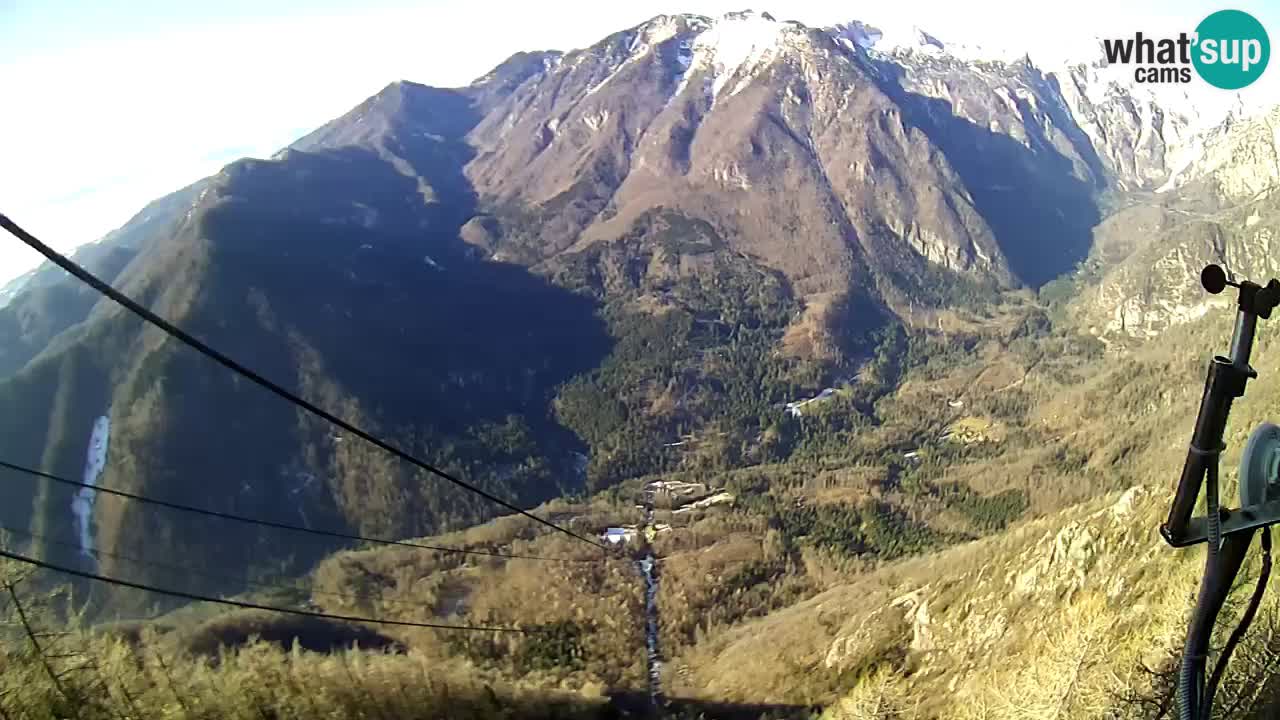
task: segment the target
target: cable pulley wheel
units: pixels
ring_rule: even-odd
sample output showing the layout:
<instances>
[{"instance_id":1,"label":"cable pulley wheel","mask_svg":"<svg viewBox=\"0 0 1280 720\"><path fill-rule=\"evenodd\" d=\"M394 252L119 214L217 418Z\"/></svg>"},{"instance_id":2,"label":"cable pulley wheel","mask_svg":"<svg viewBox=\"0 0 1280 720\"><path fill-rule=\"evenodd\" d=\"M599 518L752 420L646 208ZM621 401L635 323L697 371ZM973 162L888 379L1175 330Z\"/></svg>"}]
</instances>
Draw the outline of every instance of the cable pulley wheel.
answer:
<instances>
[{"instance_id":1,"label":"cable pulley wheel","mask_svg":"<svg viewBox=\"0 0 1280 720\"><path fill-rule=\"evenodd\" d=\"M1241 458L1239 476L1241 506L1246 507L1259 505L1270 499L1280 498L1280 426L1267 422L1258 426L1249 437Z\"/></svg>"}]
</instances>

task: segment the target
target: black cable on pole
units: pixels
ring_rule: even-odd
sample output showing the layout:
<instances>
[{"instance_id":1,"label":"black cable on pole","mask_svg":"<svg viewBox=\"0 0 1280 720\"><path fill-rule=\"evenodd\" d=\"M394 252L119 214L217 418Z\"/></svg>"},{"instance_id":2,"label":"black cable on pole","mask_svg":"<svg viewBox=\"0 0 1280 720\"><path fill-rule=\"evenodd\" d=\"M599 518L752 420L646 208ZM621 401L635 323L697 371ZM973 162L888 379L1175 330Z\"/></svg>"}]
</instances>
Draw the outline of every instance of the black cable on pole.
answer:
<instances>
[{"instance_id":1,"label":"black cable on pole","mask_svg":"<svg viewBox=\"0 0 1280 720\"><path fill-rule=\"evenodd\" d=\"M1261 545L1263 552L1262 564L1255 588L1246 609L1222 650L1207 685L1201 709L1201 716L1207 720L1211 717L1213 705L1216 693L1232 654L1244 637L1255 618L1267 588L1272 569L1272 540L1270 528L1265 526L1261 531Z\"/></svg>"},{"instance_id":2,"label":"black cable on pole","mask_svg":"<svg viewBox=\"0 0 1280 720\"><path fill-rule=\"evenodd\" d=\"M340 615L264 605L166 589L86 572L34 559L0 548L0 557L59 573L156 594L199 602L206 602L241 608L345 622L362 623L447 630L533 634L546 631L535 628L525 628L465 626Z\"/></svg>"},{"instance_id":3,"label":"black cable on pole","mask_svg":"<svg viewBox=\"0 0 1280 720\"><path fill-rule=\"evenodd\" d=\"M0 459L0 467L67 485L91 490L165 508L248 524L347 540L394 546L400 546L441 552L511 559L563 562L595 562L595 560L558 558L504 553L429 545L404 541L381 539L334 531L318 530L291 524L248 517L160 500L108 487L90 484L62 477Z\"/></svg>"},{"instance_id":4,"label":"black cable on pole","mask_svg":"<svg viewBox=\"0 0 1280 720\"><path fill-rule=\"evenodd\" d=\"M276 384L209 346L121 293L99 278L42 242L0 212L0 226L53 263L99 292L168 334L232 371L272 393L353 434L400 459L494 503L578 540L607 551L608 547L535 515L476 486L452 475L344 420Z\"/></svg>"},{"instance_id":5,"label":"black cable on pole","mask_svg":"<svg viewBox=\"0 0 1280 720\"><path fill-rule=\"evenodd\" d=\"M264 590L295 591L305 591L312 594L340 599L374 601L390 604L421 608L423 603L405 600L384 599L370 594L351 594L309 589L275 583L260 582L242 578L193 570L187 567L96 549L91 551L92 555L111 558L143 567L151 567L174 573L233 583L241 583ZM0 532L7 532L39 542L72 550L81 550L79 545L54 539L43 535L13 528L0 524Z\"/></svg>"}]
</instances>

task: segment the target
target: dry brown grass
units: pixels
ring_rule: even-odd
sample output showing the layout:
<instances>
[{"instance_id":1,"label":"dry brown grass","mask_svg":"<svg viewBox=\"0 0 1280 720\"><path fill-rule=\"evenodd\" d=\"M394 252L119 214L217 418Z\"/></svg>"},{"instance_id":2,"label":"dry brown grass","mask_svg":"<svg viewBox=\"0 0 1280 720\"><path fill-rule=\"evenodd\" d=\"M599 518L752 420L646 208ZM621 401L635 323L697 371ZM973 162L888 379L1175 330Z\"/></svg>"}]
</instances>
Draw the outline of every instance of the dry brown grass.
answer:
<instances>
[{"instance_id":1,"label":"dry brown grass","mask_svg":"<svg viewBox=\"0 0 1280 720\"><path fill-rule=\"evenodd\" d=\"M73 596L61 587L49 592L46 578L14 562L3 561L0 570L0 717L18 719L123 720L137 718L171 718L183 720L343 719L548 718L593 718L605 716L608 703L599 685L568 692L528 682L507 682L485 669L414 650L398 653L336 648L324 653L307 652L301 644L320 633L335 646L373 635L367 630L310 620L235 611L197 627L162 633L155 628L125 622L91 630L72 612ZM288 634L301 639L285 645L279 641Z\"/></svg>"},{"instance_id":2,"label":"dry brown grass","mask_svg":"<svg viewBox=\"0 0 1280 720\"><path fill-rule=\"evenodd\" d=\"M388 655L352 651L319 655L257 642L210 658L182 653L166 653L150 643L135 648L118 641L77 636L61 644L64 653L74 647L74 665L59 660L57 673L66 672L56 685L37 663L9 655L0 682L0 705L10 717L48 718L73 717L83 720L142 718L257 720L268 718L346 719L351 718L388 719L593 718L606 716L607 699L590 691L574 693L516 686L470 674L463 668L443 666L433 658L416 654Z\"/></svg>"},{"instance_id":3,"label":"dry brown grass","mask_svg":"<svg viewBox=\"0 0 1280 720\"><path fill-rule=\"evenodd\" d=\"M839 344L834 335L840 321L839 316L844 299L843 295L835 293L821 293L808 298L803 312L787 329L781 341L780 352L786 356L812 360L831 361L838 361L841 356Z\"/></svg>"},{"instance_id":4,"label":"dry brown grass","mask_svg":"<svg viewBox=\"0 0 1280 720\"><path fill-rule=\"evenodd\" d=\"M388 635L413 650L447 662L477 665L501 676L551 687L637 689L644 687L643 584L631 558L615 553L610 555L560 534L546 532L525 518L508 517L461 532L428 539L427 543L565 560L556 562L437 554L407 547L390 547L339 553L324 561L314 574L316 589L331 593L372 596L377 599L367 604L344 605L329 595L316 595L314 600L328 611L367 612L403 620L524 628L562 627L579 634L571 654L558 658L560 665L544 666L528 655L536 648L526 636L509 635L472 639L429 630L403 629L388 631ZM586 533L637 519L634 507L600 502L576 505L560 501L538 510L546 517Z\"/></svg>"},{"instance_id":5,"label":"dry brown grass","mask_svg":"<svg viewBox=\"0 0 1280 720\"><path fill-rule=\"evenodd\" d=\"M996 452L952 461L939 468L936 481L963 484L985 494L1022 488L1030 501L1028 517L1000 535L870 569L854 567L808 575L823 592L780 611L710 633L673 659L682 670L679 688L696 695L746 702L830 703L852 690L849 700L831 710L831 718L1074 718L1097 717L1122 694L1150 692L1151 677L1140 666L1165 660L1184 628L1189 599L1200 570L1200 552L1168 550L1156 534L1183 460L1209 354L1224 350L1231 329L1226 315L1212 315L1203 321L1171 331L1163 342L1080 370L1050 355L1034 367L1018 390L1029 396L1031 412L1013 423ZM1280 415L1280 326L1262 326L1253 362L1262 374L1233 410L1224 464L1224 497L1230 502L1240 447L1254 424ZM1082 588L1060 595L1050 589L1023 598L1012 591L1020 574L1054 556L1054 541L1094 526ZM912 635L876 634L898 622L885 614L894 599L923 588L938 649L912 650ZM963 387L974 388L981 371L962 366L935 383L909 381L883 408L909 417L910 402L940 403ZM1124 523L1105 523L1123 488L1142 487L1132 514ZM920 508L935 529L965 531L965 520L934 508ZM1075 680L1078 689L1070 696L1044 673ZM816 482L809 495L844 496L841 487L829 492ZM827 666L839 640L838 653L851 649L846 660ZM983 393L970 390L979 404Z\"/></svg>"}]
</instances>

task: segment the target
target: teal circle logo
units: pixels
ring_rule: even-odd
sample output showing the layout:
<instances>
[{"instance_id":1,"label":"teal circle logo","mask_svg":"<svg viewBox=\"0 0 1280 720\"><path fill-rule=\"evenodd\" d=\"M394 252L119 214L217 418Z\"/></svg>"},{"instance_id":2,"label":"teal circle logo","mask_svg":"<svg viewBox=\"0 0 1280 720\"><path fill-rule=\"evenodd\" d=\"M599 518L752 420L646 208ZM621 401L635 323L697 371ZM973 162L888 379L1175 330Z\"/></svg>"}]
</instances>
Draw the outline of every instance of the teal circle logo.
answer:
<instances>
[{"instance_id":1,"label":"teal circle logo","mask_svg":"<svg viewBox=\"0 0 1280 720\"><path fill-rule=\"evenodd\" d=\"M1197 38L1192 60L1197 72L1205 81L1218 88L1233 90L1246 87L1259 78L1268 64L1270 52L1269 38L1262 24L1250 14L1237 10L1222 10L1207 16L1196 28Z\"/></svg>"}]
</instances>

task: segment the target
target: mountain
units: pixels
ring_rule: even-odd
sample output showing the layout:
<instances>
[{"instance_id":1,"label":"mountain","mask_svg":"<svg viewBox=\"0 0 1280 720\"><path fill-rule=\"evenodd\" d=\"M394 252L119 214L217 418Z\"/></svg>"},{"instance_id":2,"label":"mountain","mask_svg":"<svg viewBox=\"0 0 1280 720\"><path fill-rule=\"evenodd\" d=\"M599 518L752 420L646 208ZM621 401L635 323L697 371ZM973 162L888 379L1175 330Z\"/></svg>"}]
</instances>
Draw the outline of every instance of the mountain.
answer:
<instances>
[{"instance_id":1,"label":"mountain","mask_svg":"<svg viewBox=\"0 0 1280 720\"><path fill-rule=\"evenodd\" d=\"M655 207L708 222L730 247L786 275L801 296L848 295L851 285L865 287L876 264L888 265L884 252L912 243L921 251L901 258L923 255L955 269L980 271L999 281L1010 279L994 237L957 181L953 167L922 132L907 125L861 58L843 51L824 33L761 15L739 14L716 20L689 16L661 17L561 59L557 67L527 82L487 116L473 134L480 152L468 171L485 202L463 237L494 255L536 265L590 253L633 230L646 212ZM865 164L839 160L867 156ZM916 194L926 184L939 192Z\"/></svg>"},{"instance_id":2,"label":"mountain","mask_svg":"<svg viewBox=\"0 0 1280 720\"><path fill-rule=\"evenodd\" d=\"M955 113L975 123L988 123L1024 143L1035 128L1073 165L1072 176L1099 189L1098 209L1076 208L1083 213L1073 239L1088 251L1077 269L1058 284L1077 297L1068 311L1076 325L1108 342L1155 337L1165 328L1200 317L1216 302L1183 281L1211 262L1223 263L1241 277L1269 278L1276 274L1270 243L1277 223L1271 211L1276 169L1276 107L1261 99L1199 86L1142 85L1103 63L1051 62L1037 67L1030 56L945 42L921 30L885 32L859 22L836 28L841 41L891 59L918 93L952 104ZM986 116L978 109L994 105L978 98L993 91L1009 104L1006 112ZM1027 69L1018 82L993 84L990 77L1019 63ZM1029 200L1043 195L1039 188Z\"/></svg>"},{"instance_id":3,"label":"mountain","mask_svg":"<svg viewBox=\"0 0 1280 720\"><path fill-rule=\"evenodd\" d=\"M1156 192L1135 195L1097 227L1091 256L1075 280L1082 290L1069 309L1078 324L1103 338L1114 340L1155 337L1166 328L1203 316L1210 307L1229 305L1229 299L1208 297L1183 281L1211 262L1222 264L1237 277L1265 281L1278 274L1276 235L1280 222L1280 197L1277 193L1276 174L1280 164L1280 148L1275 135L1280 109L1266 114L1227 121L1205 137L1200 156L1177 170Z\"/></svg>"},{"instance_id":4,"label":"mountain","mask_svg":"<svg viewBox=\"0 0 1280 720\"><path fill-rule=\"evenodd\" d=\"M36 269L16 279L0 290L0 378L8 377L19 370L48 345L54 337L87 318L91 309L99 300L99 294L47 261ZM124 225L95 242L81 247L71 256L74 261L111 283L132 260L158 238L162 238L181 215L190 208L204 187L203 180L149 204Z\"/></svg>"},{"instance_id":5,"label":"mountain","mask_svg":"<svg viewBox=\"0 0 1280 720\"><path fill-rule=\"evenodd\" d=\"M34 275L34 271L30 271L10 281L0 288L0 309L7 305L23 288L29 279Z\"/></svg>"},{"instance_id":6,"label":"mountain","mask_svg":"<svg viewBox=\"0 0 1280 720\"><path fill-rule=\"evenodd\" d=\"M474 261L447 241L465 216L457 171L465 157L466 98L449 91L410 92L393 85L370 116L386 125L358 141L332 149L289 150L273 161L241 160L206 182L193 206L170 225L164 239L114 276L117 287L266 375L466 477L478 455L503 479L477 478L520 503L534 503L574 486L568 434L548 421L546 406L550 389L594 363L606 341L588 302L516 268ZM444 522L466 522L491 509L422 477L209 365L207 361L105 303L93 309L91 320L67 330L0 389L7 401L32 413L2 428L13 457L79 477L89 430L100 416L110 420L110 463L96 482L195 505L397 536L419 534ZM280 540L265 534L225 535L225 529L103 498L94 509L96 547L112 553L163 539L198 566L252 568ZM5 522L21 523L33 508L37 532L68 537L70 494L48 487L35 493L10 483ZM412 118L399 103L406 98L431 100ZM138 572L104 557L103 568ZM227 537L215 547L207 542L211 534Z\"/></svg>"},{"instance_id":7,"label":"mountain","mask_svg":"<svg viewBox=\"0 0 1280 720\"><path fill-rule=\"evenodd\" d=\"M126 293L253 369L514 502L528 505L658 472L732 468L790 459L804 430L782 408L840 384L856 411L847 424L866 422L891 381L906 332L926 335L953 308L989 307L1010 290L1039 289L1113 246L1102 214L1137 197L1186 198L1238 161L1215 151L1172 174L1170 142L1187 108L1164 110L1084 70L1044 70L1025 57L1005 62L958 57L934 34L917 34L918 47L878 50L866 25L814 28L746 11L719 17L664 15L573 52L519 53L468 87L445 89L398 81L267 160L245 159L154 204L77 257ZM474 498L412 471L237 379L45 267L0 312L0 400L20 410L0 420L7 458L81 478L91 428L108 427L108 461L92 482L210 508L376 534L411 537L470 525L496 512ZM0 521L81 546L81 555L161 545L196 568L304 567L334 548L319 545L285 553L272 532L239 532L101 497L87 515L69 513L71 493L25 480L5 484ZM1041 328L1038 309L1017 304L1017 327ZM151 572L101 555L105 569L144 578ZM851 429L831 425L828 447ZM1091 298L1081 279L1077 309Z\"/></svg>"}]
</instances>

